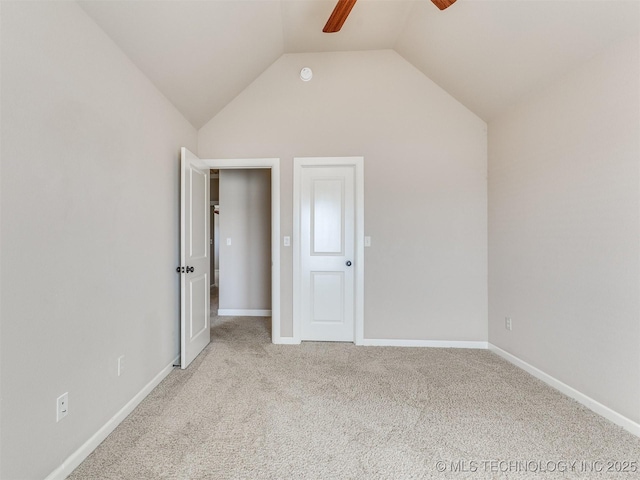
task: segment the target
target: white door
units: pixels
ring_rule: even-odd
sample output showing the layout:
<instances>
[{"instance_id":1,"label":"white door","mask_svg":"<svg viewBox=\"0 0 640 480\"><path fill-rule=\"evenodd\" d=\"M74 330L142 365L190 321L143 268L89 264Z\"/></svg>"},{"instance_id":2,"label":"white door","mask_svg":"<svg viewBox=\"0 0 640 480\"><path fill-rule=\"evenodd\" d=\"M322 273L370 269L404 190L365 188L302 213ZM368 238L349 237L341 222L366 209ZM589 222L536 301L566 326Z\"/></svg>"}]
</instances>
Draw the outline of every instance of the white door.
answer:
<instances>
[{"instance_id":1,"label":"white door","mask_svg":"<svg viewBox=\"0 0 640 480\"><path fill-rule=\"evenodd\" d=\"M181 148L181 201L180 210L181 232L180 252L181 298L181 368L185 369L210 341L209 309L210 305L209 257L210 251L209 206L209 169L199 161L197 157L185 148Z\"/></svg>"},{"instance_id":2,"label":"white door","mask_svg":"<svg viewBox=\"0 0 640 480\"><path fill-rule=\"evenodd\" d=\"M300 192L300 219L301 287L300 294L301 340L330 341L354 341L355 271L355 166L304 166L302 170Z\"/></svg>"}]
</instances>

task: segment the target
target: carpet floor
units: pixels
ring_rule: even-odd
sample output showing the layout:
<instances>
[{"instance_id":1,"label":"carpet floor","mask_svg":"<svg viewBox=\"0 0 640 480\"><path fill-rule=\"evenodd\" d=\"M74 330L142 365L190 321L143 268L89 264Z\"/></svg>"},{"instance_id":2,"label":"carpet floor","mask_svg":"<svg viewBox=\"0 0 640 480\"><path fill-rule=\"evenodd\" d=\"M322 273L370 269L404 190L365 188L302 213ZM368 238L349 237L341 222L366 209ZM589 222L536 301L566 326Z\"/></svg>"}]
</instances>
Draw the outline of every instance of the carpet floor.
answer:
<instances>
[{"instance_id":1,"label":"carpet floor","mask_svg":"<svg viewBox=\"0 0 640 480\"><path fill-rule=\"evenodd\" d=\"M497 478L640 478L640 440L490 352L480 350L414 348L356 347L351 344L306 342L296 347L270 344L270 319L220 317L212 327L212 342L186 371L175 369L71 475L70 480L99 479L366 479Z\"/></svg>"}]
</instances>

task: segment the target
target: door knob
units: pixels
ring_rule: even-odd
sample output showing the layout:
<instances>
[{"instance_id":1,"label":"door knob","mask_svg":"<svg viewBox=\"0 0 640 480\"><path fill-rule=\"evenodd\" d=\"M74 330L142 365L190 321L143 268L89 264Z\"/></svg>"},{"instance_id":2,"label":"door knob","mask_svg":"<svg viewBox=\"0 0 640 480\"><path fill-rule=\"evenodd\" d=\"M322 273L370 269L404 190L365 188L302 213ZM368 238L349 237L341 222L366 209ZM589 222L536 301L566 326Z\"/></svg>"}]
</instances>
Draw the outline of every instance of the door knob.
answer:
<instances>
[{"instance_id":1,"label":"door knob","mask_svg":"<svg viewBox=\"0 0 640 480\"><path fill-rule=\"evenodd\" d=\"M344 264L347 264L345 265L349 267L353 264L352 263L351 261L348 261Z\"/></svg>"},{"instance_id":2,"label":"door knob","mask_svg":"<svg viewBox=\"0 0 640 480\"><path fill-rule=\"evenodd\" d=\"M187 266L187 270L186 268L187 273L190 273L194 272L195 268L196 267L190 266L192 267Z\"/></svg>"}]
</instances>

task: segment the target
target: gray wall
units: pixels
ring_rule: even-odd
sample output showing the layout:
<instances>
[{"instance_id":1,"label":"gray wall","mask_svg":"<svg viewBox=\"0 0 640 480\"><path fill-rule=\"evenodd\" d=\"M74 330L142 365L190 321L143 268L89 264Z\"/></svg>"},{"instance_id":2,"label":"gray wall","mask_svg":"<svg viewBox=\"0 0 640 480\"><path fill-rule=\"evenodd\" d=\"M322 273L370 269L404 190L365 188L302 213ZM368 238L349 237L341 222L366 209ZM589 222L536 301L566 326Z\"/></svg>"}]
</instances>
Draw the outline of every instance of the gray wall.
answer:
<instances>
[{"instance_id":1,"label":"gray wall","mask_svg":"<svg viewBox=\"0 0 640 480\"><path fill-rule=\"evenodd\" d=\"M1 479L44 479L103 426L176 357L179 349L178 275L173 272L178 260L179 147L196 150L196 132L75 2L1 2L2 83L1 182L1 326ZM55 418L55 398L68 391L70 414L58 424ZM117 357L126 355L126 370L121 378L116 375Z\"/></svg>"},{"instance_id":2,"label":"gray wall","mask_svg":"<svg viewBox=\"0 0 640 480\"><path fill-rule=\"evenodd\" d=\"M220 274L219 309L266 310L271 309L271 180L269 169L251 169L249 170L220 170L220 214L219 218L220 232ZM231 246L226 245L227 237L231 239Z\"/></svg>"},{"instance_id":3,"label":"gray wall","mask_svg":"<svg viewBox=\"0 0 640 480\"><path fill-rule=\"evenodd\" d=\"M490 342L634 421L640 421L640 272L639 171L640 145L639 38L634 38L604 53L548 88L532 96L489 125L489 336ZM504 327L504 316L512 317L513 330L508 332Z\"/></svg>"},{"instance_id":4,"label":"gray wall","mask_svg":"<svg viewBox=\"0 0 640 480\"><path fill-rule=\"evenodd\" d=\"M372 247L365 249L365 338L487 341L486 124L393 51L285 54L219 114L199 131L199 155L203 158L235 158L276 157L281 159L281 235L293 235L293 158L297 156L365 156L365 230L372 238ZM282 336L292 336L292 249L283 247L281 266ZM303 83L298 76L303 65L314 68L313 81Z\"/></svg>"}]
</instances>

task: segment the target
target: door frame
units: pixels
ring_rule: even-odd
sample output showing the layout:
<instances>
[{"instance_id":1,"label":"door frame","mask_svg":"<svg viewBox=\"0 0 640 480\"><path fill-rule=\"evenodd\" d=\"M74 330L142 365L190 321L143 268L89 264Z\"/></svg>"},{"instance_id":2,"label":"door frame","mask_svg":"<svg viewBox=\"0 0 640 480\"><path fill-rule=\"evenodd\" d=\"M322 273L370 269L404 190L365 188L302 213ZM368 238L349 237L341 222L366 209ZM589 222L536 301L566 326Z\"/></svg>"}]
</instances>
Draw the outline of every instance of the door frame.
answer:
<instances>
[{"instance_id":1,"label":"door frame","mask_svg":"<svg viewBox=\"0 0 640 480\"><path fill-rule=\"evenodd\" d=\"M280 158L250 158L248 159L200 159L202 168L217 169L271 169L271 253L272 271L271 280L272 340L273 344L283 343L281 335L281 274L280 227Z\"/></svg>"},{"instance_id":2,"label":"door frame","mask_svg":"<svg viewBox=\"0 0 640 480\"><path fill-rule=\"evenodd\" d=\"M293 312L293 343L301 343L301 288L302 262L300 245L301 235L301 224L300 220L302 193L302 171L304 167L337 166L353 166L355 170L355 254L354 258L355 276L354 309L354 344L363 346L364 340L364 192L364 157L295 157L293 163L294 176L293 191Z\"/></svg>"}]
</instances>

